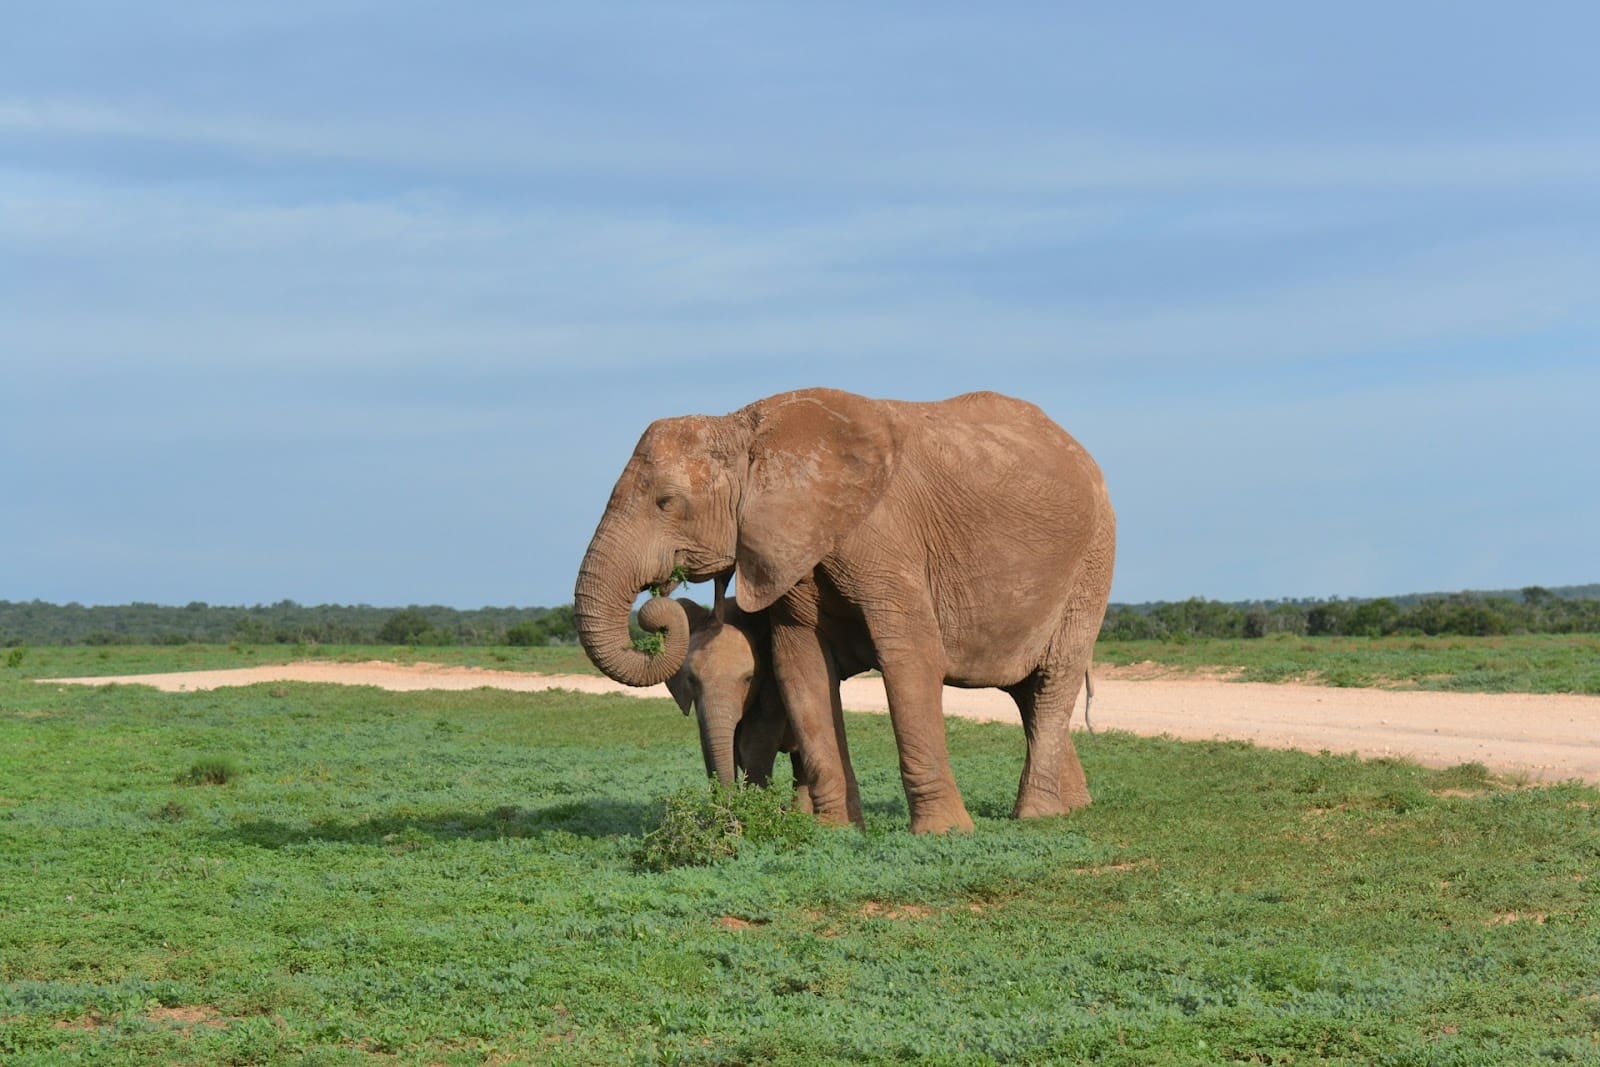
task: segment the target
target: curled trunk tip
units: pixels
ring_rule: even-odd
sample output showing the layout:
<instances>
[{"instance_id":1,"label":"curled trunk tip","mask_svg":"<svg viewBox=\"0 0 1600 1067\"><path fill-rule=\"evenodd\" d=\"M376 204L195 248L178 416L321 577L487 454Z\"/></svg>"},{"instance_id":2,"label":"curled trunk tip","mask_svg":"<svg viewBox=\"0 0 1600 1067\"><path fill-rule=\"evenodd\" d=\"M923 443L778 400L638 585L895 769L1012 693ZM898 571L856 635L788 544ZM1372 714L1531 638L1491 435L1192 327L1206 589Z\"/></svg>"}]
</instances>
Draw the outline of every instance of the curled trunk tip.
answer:
<instances>
[{"instance_id":1,"label":"curled trunk tip","mask_svg":"<svg viewBox=\"0 0 1600 1067\"><path fill-rule=\"evenodd\" d=\"M689 643L689 623L682 606L671 598L655 597L644 604L639 610L639 626L648 633L661 634L662 642L659 651L652 653L635 648L629 636L627 621L629 607L625 600L611 608L598 608L588 596L580 596L576 605L579 633L585 649L596 666L609 677L631 686L646 687L662 683L679 671L686 657Z\"/></svg>"}]
</instances>

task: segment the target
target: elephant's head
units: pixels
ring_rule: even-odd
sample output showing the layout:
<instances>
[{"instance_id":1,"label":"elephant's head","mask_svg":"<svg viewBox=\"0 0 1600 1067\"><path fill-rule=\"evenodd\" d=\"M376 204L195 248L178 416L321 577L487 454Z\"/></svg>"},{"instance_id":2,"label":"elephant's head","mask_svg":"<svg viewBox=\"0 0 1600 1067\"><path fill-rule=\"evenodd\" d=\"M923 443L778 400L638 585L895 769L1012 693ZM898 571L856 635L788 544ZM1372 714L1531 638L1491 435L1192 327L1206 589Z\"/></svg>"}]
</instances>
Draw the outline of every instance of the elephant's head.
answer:
<instances>
[{"instance_id":1,"label":"elephant's head","mask_svg":"<svg viewBox=\"0 0 1600 1067\"><path fill-rule=\"evenodd\" d=\"M894 472L894 427L875 401L838 391L817 389L781 394L722 417L696 416L658 420L647 429L617 482L579 571L573 606L580 638L591 660L610 677L635 687L657 684L679 672L689 647L689 624L677 600L655 597L640 610L640 627L664 635L663 651L653 656L632 647L627 618L639 592L736 573L738 605L748 612L761 612L806 575L870 512Z\"/></svg>"},{"instance_id":2,"label":"elephant's head","mask_svg":"<svg viewBox=\"0 0 1600 1067\"><path fill-rule=\"evenodd\" d=\"M790 749L787 719L770 670L770 635L764 616L747 614L727 604L722 621L693 601L679 599L689 623L690 642L682 668L665 683L685 714L696 713L706 773L730 786L742 772L750 783L763 786L768 783L777 751Z\"/></svg>"}]
</instances>

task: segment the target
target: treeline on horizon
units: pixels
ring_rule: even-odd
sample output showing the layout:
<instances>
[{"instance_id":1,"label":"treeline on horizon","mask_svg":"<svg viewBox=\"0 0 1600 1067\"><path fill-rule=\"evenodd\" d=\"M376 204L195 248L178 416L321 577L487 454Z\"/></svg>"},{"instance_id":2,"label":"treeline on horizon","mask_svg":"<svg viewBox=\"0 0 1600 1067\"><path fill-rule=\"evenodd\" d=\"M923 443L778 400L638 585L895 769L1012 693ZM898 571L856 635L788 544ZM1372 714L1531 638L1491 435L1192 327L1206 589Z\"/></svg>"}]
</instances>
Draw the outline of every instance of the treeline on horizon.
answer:
<instances>
[{"instance_id":1,"label":"treeline on horizon","mask_svg":"<svg viewBox=\"0 0 1600 1067\"><path fill-rule=\"evenodd\" d=\"M323 644L336 645L497 645L536 646L577 643L572 606L522 608L494 607L466 610L440 606L301 605L291 600L247 607L216 606L197 602L180 607L143 603L113 606L58 605L37 601L0 601L0 647L35 645ZM1307 636L1384 636L1396 634L1484 636L1529 633L1600 633L1600 584L1549 589L1533 585L1517 591L1420 594L1372 599L1287 600L1230 603L1197 598L1174 602L1110 605L1101 633L1101 640L1186 640L1208 638L1261 638L1276 634Z\"/></svg>"},{"instance_id":2,"label":"treeline on horizon","mask_svg":"<svg viewBox=\"0 0 1600 1067\"><path fill-rule=\"evenodd\" d=\"M536 646L577 642L572 607L488 607L466 610L442 606L379 607L367 605L303 605L285 599L271 605L219 606L196 602L180 607L144 603L110 606L0 601L0 646L37 645L325 644L332 645L509 645Z\"/></svg>"},{"instance_id":3,"label":"treeline on horizon","mask_svg":"<svg viewBox=\"0 0 1600 1067\"><path fill-rule=\"evenodd\" d=\"M1201 638L1263 638L1271 635L1384 637L1393 635L1456 636L1600 633L1600 584L1552 589L1533 585L1514 592L1434 594L1416 594L1399 597L1223 603L1200 598L1140 605L1111 605L1101 629L1100 640L1185 640Z\"/></svg>"}]
</instances>

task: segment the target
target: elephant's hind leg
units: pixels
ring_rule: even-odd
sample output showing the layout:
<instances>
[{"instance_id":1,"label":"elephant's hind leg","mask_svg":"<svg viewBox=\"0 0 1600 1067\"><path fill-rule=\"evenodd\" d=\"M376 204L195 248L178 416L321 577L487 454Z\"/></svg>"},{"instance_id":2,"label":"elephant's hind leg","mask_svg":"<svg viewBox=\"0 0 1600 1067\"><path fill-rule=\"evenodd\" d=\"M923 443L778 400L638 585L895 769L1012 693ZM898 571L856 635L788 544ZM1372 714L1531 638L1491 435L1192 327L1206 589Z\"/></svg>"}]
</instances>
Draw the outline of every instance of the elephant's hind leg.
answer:
<instances>
[{"instance_id":1,"label":"elephant's hind leg","mask_svg":"<svg viewBox=\"0 0 1600 1067\"><path fill-rule=\"evenodd\" d=\"M1021 819L1063 814L1090 805L1091 798L1084 772L1069 731L1070 720L1087 663L1071 661L1063 672L1040 671L1007 690L1016 702L1025 728L1027 753L1013 816Z\"/></svg>"}]
</instances>

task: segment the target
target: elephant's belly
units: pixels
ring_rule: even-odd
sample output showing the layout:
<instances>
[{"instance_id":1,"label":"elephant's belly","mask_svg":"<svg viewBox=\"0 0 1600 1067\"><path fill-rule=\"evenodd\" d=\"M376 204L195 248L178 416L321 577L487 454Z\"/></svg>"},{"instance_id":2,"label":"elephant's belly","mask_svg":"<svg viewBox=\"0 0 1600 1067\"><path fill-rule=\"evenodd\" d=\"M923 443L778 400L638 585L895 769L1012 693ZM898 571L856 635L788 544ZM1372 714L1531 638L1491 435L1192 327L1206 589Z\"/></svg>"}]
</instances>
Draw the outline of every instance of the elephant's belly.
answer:
<instances>
[{"instance_id":1,"label":"elephant's belly","mask_svg":"<svg viewBox=\"0 0 1600 1067\"><path fill-rule=\"evenodd\" d=\"M947 657L945 684L962 688L979 688L1004 687L1016 684L1031 675L1039 665L1041 657L1036 651L1012 648L991 651L983 656Z\"/></svg>"},{"instance_id":2,"label":"elephant's belly","mask_svg":"<svg viewBox=\"0 0 1600 1067\"><path fill-rule=\"evenodd\" d=\"M1032 674L1043 662L1060 620L1052 618L993 617L958 621L946 626L943 634L946 665L945 684L966 688L1004 687L1018 683Z\"/></svg>"}]
</instances>

